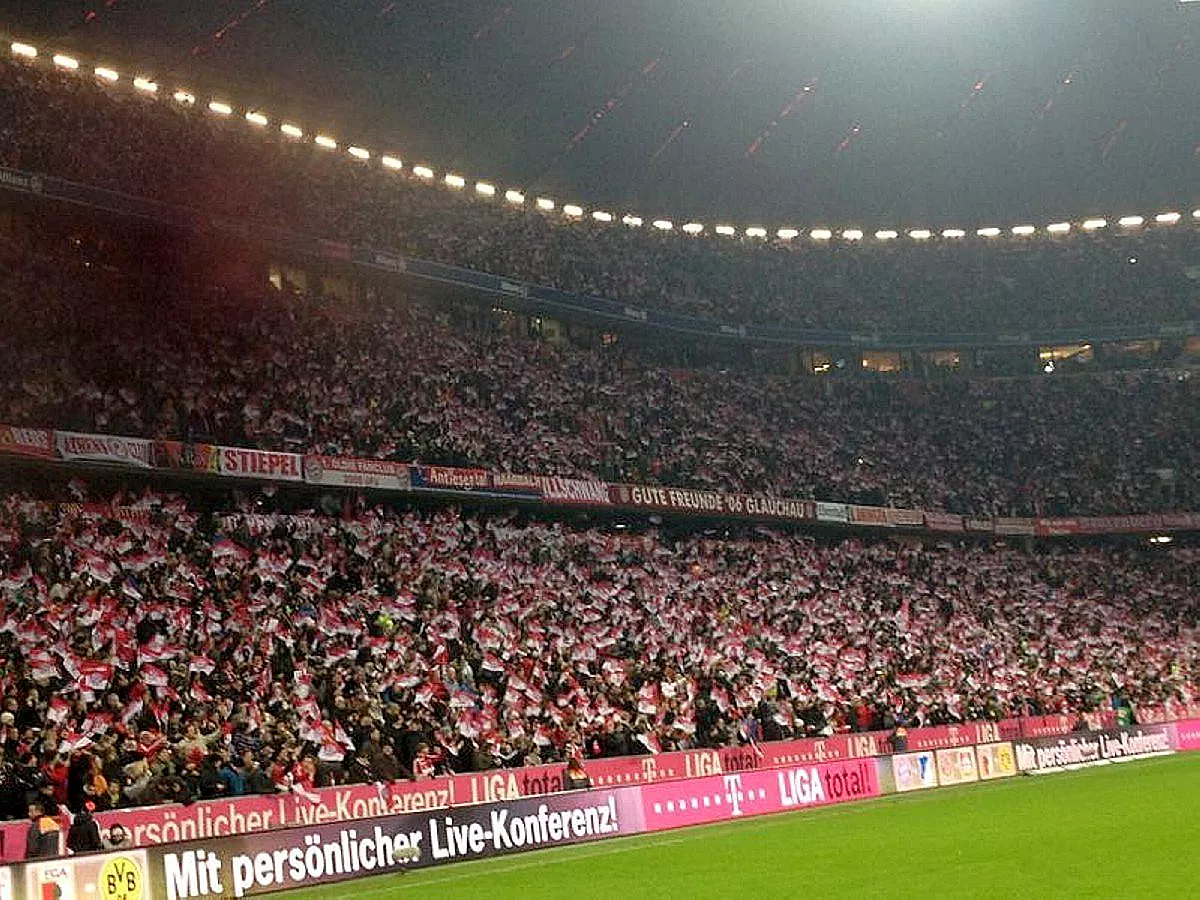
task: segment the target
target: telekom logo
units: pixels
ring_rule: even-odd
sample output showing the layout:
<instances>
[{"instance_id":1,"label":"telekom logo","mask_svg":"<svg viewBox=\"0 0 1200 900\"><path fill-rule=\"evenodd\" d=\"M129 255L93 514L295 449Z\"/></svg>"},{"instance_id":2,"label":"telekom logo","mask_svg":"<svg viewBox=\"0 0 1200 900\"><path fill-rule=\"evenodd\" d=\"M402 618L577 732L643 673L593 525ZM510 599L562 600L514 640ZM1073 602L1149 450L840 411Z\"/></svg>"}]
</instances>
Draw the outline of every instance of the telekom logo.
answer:
<instances>
[{"instance_id":1,"label":"telekom logo","mask_svg":"<svg viewBox=\"0 0 1200 900\"><path fill-rule=\"evenodd\" d=\"M745 799L745 795L741 788L742 784L742 777L739 775L725 775L724 781L726 796L731 808L731 815L737 817L742 815L741 803Z\"/></svg>"}]
</instances>

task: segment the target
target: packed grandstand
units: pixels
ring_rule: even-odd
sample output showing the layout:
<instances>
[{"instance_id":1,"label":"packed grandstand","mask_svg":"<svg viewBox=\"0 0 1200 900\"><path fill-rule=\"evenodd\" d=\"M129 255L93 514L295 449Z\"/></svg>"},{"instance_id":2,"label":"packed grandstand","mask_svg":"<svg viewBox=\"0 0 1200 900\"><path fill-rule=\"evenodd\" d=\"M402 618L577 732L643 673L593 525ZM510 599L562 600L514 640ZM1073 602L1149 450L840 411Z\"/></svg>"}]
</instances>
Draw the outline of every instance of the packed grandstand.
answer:
<instances>
[{"instance_id":1,"label":"packed grandstand","mask_svg":"<svg viewBox=\"0 0 1200 900\"><path fill-rule=\"evenodd\" d=\"M820 243L697 235L553 215L428 184L427 179L263 133L189 103L19 58L0 63L0 165L14 173L0 210L0 422L12 429L134 438L174 447L218 446L538 476L918 510L984 519L1169 514L1199 510L1200 383L1193 376L1200 259L1192 221L1024 239ZM89 800L99 809L413 778L567 760L1060 713L1161 717L1200 699L1200 557L1186 535L1149 547L1143 536L1062 542L1007 537L822 531L709 516L608 516L469 496L424 498L200 478L69 465L59 461L5 461L0 519L0 657L4 657L0 817L21 818L30 793L77 811ZM829 329L958 332L1117 325L1166 335L1059 372L1028 345L1004 374L965 362L949 371L870 373L864 356L832 349L823 367L798 349L716 346L586 318L528 316L486 294L467 298L352 269L338 257L306 261L255 242L259 225L698 318ZM155 235L141 222L39 199L22 177L51 178L189 209L197 227ZM210 234L208 216L240 224L241 239ZM203 248L170 258L174 235Z\"/></svg>"}]
</instances>

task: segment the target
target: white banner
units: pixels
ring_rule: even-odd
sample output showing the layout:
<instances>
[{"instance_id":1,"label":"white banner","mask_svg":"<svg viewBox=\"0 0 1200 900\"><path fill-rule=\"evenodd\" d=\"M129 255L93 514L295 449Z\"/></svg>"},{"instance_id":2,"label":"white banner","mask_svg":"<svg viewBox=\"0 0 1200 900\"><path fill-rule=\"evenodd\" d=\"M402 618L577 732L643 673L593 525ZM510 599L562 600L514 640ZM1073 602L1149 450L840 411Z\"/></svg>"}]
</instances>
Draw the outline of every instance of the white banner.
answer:
<instances>
[{"instance_id":1,"label":"white banner","mask_svg":"<svg viewBox=\"0 0 1200 900\"><path fill-rule=\"evenodd\" d=\"M816 516L819 521L825 521L845 523L849 521L848 507L844 504L838 503L816 502Z\"/></svg>"},{"instance_id":2,"label":"white banner","mask_svg":"<svg viewBox=\"0 0 1200 900\"><path fill-rule=\"evenodd\" d=\"M148 468L153 466L152 441L128 437L56 431L55 435L58 452L64 460L85 460Z\"/></svg>"},{"instance_id":3,"label":"white banner","mask_svg":"<svg viewBox=\"0 0 1200 900\"><path fill-rule=\"evenodd\" d=\"M220 470L221 474L234 477L260 478L272 480L303 481L303 458L300 454L283 452L272 452L223 446L219 448Z\"/></svg>"},{"instance_id":4,"label":"white banner","mask_svg":"<svg viewBox=\"0 0 1200 900\"><path fill-rule=\"evenodd\" d=\"M410 470L407 464L378 460L309 455L305 457L304 465L305 479L308 483L315 484L406 491L411 488Z\"/></svg>"}]
</instances>

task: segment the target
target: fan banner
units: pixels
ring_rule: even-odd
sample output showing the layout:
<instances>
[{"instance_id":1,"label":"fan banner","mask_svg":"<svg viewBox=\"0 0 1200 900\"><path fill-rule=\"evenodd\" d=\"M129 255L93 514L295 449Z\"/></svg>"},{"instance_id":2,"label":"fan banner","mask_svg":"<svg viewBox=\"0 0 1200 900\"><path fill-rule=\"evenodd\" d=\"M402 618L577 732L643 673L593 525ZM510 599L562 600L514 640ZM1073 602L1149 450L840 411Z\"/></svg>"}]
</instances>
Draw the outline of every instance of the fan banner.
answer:
<instances>
[{"instance_id":1,"label":"fan banner","mask_svg":"<svg viewBox=\"0 0 1200 900\"><path fill-rule=\"evenodd\" d=\"M54 434L50 429L28 428L0 425L0 453L46 459L51 459L57 457Z\"/></svg>"},{"instance_id":2,"label":"fan banner","mask_svg":"<svg viewBox=\"0 0 1200 900\"><path fill-rule=\"evenodd\" d=\"M300 454L284 452L272 452L221 446L219 450L221 474L227 476L299 482L303 480L303 458Z\"/></svg>"},{"instance_id":3,"label":"fan banner","mask_svg":"<svg viewBox=\"0 0 1200 900\"><path fill-rule=\"evenodd\" d=\"M756 518L800 521L813 519L813 507L811 501L695 489L686 489L658 486L613 484L608 486L611 502L619 506L684 513L747 516Z\"/></svg>"},{"instance_id":4,"label":"fan banner","mask_svg":"<svg viewBox=\"0 0 1200 900\"><path fill-rule=\"evenodd\" d=\"M99 462L150 469L154 464L153 446L151 441L137 438L58 431L56 435L56 443L59 454L65 460Z\"/></svg>"},{"instance_id":5,"label":"fan banner","mask_svg":"<svg viewBox=\"0 0 1200 900\"><path fill-rule=\"evenodd\" d=\"M404 491L411 488L410 465L382 460L325 456L319 455L307 455L304 461L305 481L311 484Z\"/></svg>"}]
</instances>

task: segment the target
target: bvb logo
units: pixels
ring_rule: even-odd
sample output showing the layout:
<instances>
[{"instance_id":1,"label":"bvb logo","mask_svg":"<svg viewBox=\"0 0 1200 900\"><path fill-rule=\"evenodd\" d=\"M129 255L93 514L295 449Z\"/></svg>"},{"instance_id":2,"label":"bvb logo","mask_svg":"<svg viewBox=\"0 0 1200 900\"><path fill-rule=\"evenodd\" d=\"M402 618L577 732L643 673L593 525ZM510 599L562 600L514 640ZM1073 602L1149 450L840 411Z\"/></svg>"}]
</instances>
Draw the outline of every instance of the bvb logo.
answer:
<instances>
[{"instance_id":1,"label":"bvb logo","mask_svg":"<svg viewBox=\"0 0 1200 900\"><path fill-rule=\"evenodd\" d=\"M98 894L104 900L143 900L143 877L141 869L135 861L127 857L115 857L107 861L102 868L97 882Z\"/></svg>"}]
</instances>

